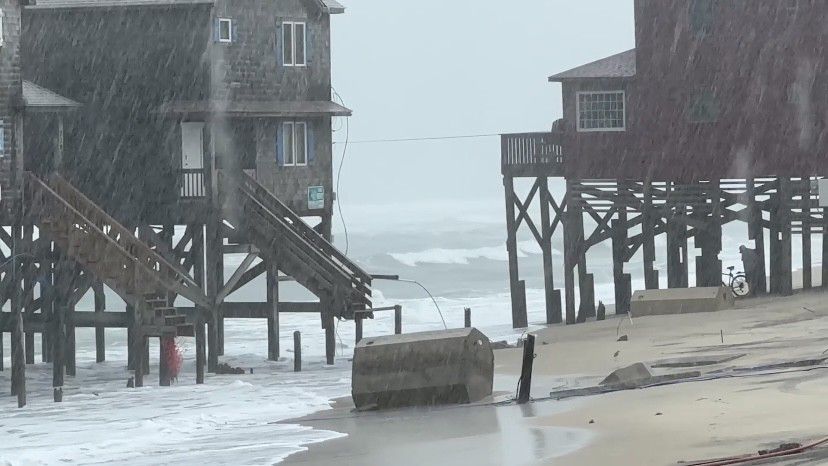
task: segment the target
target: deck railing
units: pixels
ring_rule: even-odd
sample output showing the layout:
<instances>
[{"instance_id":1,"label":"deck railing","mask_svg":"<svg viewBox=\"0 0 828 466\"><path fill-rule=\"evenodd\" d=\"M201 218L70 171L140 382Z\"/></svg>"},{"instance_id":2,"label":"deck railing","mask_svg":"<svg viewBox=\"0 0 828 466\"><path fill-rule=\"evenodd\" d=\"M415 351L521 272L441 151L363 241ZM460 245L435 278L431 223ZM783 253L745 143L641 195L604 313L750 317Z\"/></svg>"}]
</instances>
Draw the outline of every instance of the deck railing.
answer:
<instances>
[{"instance_id":1,"label":"deck railing","mask_svg":"<svg viewBox=\"0 0 828 466\"><path fill-rule=\"evenodd\" d=\"M180 169L180 197L183 199L191 199L202 198L206 196L205 177L203 169Z\"/></svg>"},{"instance_id":2,"label":"deck railing","mask_svg":"<svg viewBox=\"0 0 828 466\"><path fill-rule=\"evenodd\" d=\"M504 175L529 176L536 174L558 175L562 174L564 161L563 146L563 132L546 132L544 133L534 133L502 134L501 139L502 171Z\"/></svg>"}]
</instances>

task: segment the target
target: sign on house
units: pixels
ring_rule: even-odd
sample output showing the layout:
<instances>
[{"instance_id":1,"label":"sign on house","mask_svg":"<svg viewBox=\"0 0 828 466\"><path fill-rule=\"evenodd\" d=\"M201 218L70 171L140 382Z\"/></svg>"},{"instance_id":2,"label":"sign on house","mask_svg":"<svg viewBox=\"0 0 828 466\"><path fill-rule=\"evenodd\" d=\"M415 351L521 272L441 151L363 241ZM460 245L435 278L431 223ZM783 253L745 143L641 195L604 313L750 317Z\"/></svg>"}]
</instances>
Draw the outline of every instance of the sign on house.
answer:
<instances>
[{"instance_id":1,"label":"sign on house","mask_svg":"<svg viewBox=\"0 0 828 466\"><path fill-rule=\"evenodd\" d=\"M308 188L308 209L313 210L324 209L325 205L325 200L324 187L320 186L312 186Z\"/></svg>"}]
</instances>

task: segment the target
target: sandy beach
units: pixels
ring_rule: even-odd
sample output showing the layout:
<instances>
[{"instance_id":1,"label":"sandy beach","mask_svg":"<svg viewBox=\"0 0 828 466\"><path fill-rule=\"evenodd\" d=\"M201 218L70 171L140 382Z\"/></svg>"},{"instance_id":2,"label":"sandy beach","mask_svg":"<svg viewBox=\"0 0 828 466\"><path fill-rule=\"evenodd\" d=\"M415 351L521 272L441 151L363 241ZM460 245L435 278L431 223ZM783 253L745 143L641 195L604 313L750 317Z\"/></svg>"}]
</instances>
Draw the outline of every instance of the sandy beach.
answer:
<instances>
[{"instance_id":1,"label":"sandy beach","mask_svg":"<svg viewBox=\"0 0 828 466\"><path fill-rule=\"evenodd\" d=\"M737 302L737 309L705 314L612 319L575 326L561 326L538 330L532 394L537 400L525 406L496 402L511 398L518 376L522 349L496 350L495 396L490 404L378 413L354 413L349 398L339 400L332 410L290 422L347 434L341 438L310 446L309 451L289 457L285 464L378 464L605 465L666 465L753 453L789 442L805 444L828 436L828 422L823 414L828 410L828 371L821 361L828 357L828 294L818 289L783 298L755 298ZM695 367L651 368L654 375L700 370L702 377L671 385L560 400L548 400L551 391L593 386L614 370L641 361L651 367L666 362L679 365L688 357L706 359L713 363ZM828 464L828 450L816 450L789 460L757 464ZM624 334L629 341L617 341Z\"/></svg>"}]
</instances>

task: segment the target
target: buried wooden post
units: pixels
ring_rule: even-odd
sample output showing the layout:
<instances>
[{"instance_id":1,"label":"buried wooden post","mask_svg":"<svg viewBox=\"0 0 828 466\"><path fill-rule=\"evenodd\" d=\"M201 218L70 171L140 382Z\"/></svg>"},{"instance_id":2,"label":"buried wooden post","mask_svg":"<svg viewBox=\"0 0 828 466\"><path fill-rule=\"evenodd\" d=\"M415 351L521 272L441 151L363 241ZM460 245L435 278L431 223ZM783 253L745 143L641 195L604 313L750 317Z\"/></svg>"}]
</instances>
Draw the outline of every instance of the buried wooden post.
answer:
<instances>
[{"instance_id":1,"label":"buried wooden post","mask_svg":"<svg viewBox=\"0 0 828 466\"><path fill-rule=\"evenodd\" d=\"M356 313L354 318L355 320L355 343L358 344L363 337L363 317L361 313Z\"/></svg>"},{"instance_id":2,"label":"buried wooden post","mask_svg":"<svg viewBox=\"0 0 828 466\"><path fill-rule=\"evenodd\" d=\"M519 384L518 404L524 404L530 402L530 397L534 356L535 336L531 334L527 334L526 340L524 341L523 352L523 357L521 373Z\"/></svg>"},{"instance_id":3,"label":"buried wooden post","mask_svg":"<svg viewBox=\"0 0 828 466\"><path fill-rule=\"evenodd\" d=\"M402 334L402 306L396 305L394 308L394 318L395 334L398 335Z\"/></svg>"},{"instance_id":4,"label":"buried wooden post","mask_svg":"<svg viewBox=\"0 0 828 466\"><path fill-rule=\"evenodd\" d=\"M302 368L301 355L301 334L299 331L295 331L293 335L294 345L294 372L301 372Z\"/></svg>"},{"instance_id":5,"label":"buried wooden post","mask_svg":"<svg viewBox=\"0 0 828 466\"><path fill-rule=\"evenodd\" d=\"M466 307L464 310L464 327L467 328L471 328L471 308Z\"/></svg>"}]
</instances>

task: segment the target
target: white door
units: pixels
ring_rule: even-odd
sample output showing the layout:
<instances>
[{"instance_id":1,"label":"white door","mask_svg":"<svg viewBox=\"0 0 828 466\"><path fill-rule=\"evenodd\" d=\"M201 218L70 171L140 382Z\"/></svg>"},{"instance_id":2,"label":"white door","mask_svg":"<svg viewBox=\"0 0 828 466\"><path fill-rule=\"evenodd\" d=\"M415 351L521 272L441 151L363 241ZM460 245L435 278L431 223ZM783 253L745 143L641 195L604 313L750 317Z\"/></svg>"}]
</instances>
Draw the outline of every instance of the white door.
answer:
<instances>
[{"instance_id":1,"label":"white door","mask_svg":"<svg viewBox=\"0 0 828 466\"><path fill-rule=\"evenodd\" d=\"M200 122L181 122L182 148L182 169L204 169L203 160L203 137L204 123Z\"/></svg>"}]
</instances>

